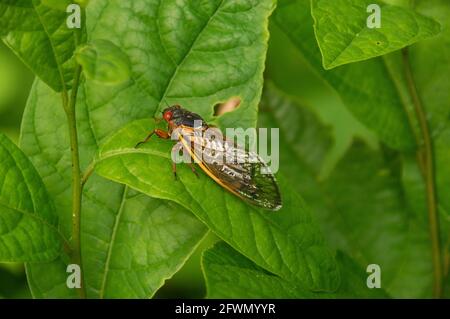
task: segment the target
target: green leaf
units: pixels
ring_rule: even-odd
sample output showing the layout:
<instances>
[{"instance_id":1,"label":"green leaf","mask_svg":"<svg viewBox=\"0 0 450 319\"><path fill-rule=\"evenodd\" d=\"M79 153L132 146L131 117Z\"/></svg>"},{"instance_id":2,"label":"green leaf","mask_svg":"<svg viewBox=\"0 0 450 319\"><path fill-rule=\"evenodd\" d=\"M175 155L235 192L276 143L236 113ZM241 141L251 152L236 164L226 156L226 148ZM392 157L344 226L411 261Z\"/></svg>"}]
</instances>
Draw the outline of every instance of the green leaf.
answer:
<instances>
[{"instance_id":1,"label":"green leaf","mask_svg":"<svg viewBox=\"0 0 450 319\"><path fill-rule=\"evenodd\" d=\"M63 240L57 228L57 219L53 204L38 174L26 156L4 135L0 133L0 178L2 185L0 193L0 262L18 262L47 261L55 259L61 252Z\"/></svg>"},{"instance_id":2,"label":"green leaf","mask_svg":"<svg viewBox=\"0 0 450 319\"><path fill-rule=\"evenodd\" d=\"M431 293L432 275L432 268L426 211L417 211L420 207L411 208L411 202L420 200L423 196L419 196L420 188L405 187L404 183L415 181L418 177L411 173L406 176L400 176L398 172L415 170L401 162L397 155L385 154L379 150L373 150L359 141L354 144L326 178L318 179L317 169L305 155L310 153L297 151L302 148L307 149L316 143L324 154L328 154L324 145L329 145L330 137L326 127L305 107L300 105L281 92L270 86L265 91L263 103L266 112L260 113L260 126L280 126L280 157L290 159L280 163L280 171L291 179L294 190L302 195L311 207L326 237L333 247L346 253L353 258L364 268L373 263L380 265L382 272L382 286L392 297L429 297ZM307 141L298 140L286 133L293 126L289 119L307 118L296 135L300 136L312 130L323 132L312 137ZM321 161L323 155L315 160Z\"/></svg>"},{"instance_id":3,"label":"green leaf","mask_svg":"<svg viewBox=\"0 0 450 319\"><path fill-rule=\"evenodd\" d=\"M119 185L93 175L85 187L82 210L82 249L83 267L88 297L123 298L147 298L152 296L161 285L177 271L203 237L206 231L205 227L188 212L180 207L133 192ZM69 238L71 231L71 167L68 132L63 109L53 107L60 101L60 97L39 81L33 87L24 117L22 128L22 146L42 175L50 193L54 198L60 222L61 231ZM33 296L39 298L75 298L78 294L65 285L67 261L60 259L52 263L40 264L27 264L27 272ZM96 129L103 123L99 120L89 120L90 111L85 101L84 90L81 90L77 107L78 123L82 165L86 167L97 150Z\"/></svg>"},{"instance_id":4,"label":"green leaf","mask_svg":"<svg viewBox=\"0 0 450 319\"><path fill-rule=\"evenodd\" d=\"M154 199L136 192L128 191L128 196L125 205L120 213L120 224L118 224L108 252L108 258L104 269L101 289L99 295L106 298L134 298L151 297L163 284L165 280L178 271L199 243L206 233L205 228L187 211L177 205ZM96 250L86 247L88 253L93 257ZM96 268L87 265L92 272ZM97 276L90 274L91 279Z\"/></svg>"},{"instance_id":5,"label":"green leaf","mask_svg":"<svg viewBox=\"0 0 450 319\"><path fill-rule=\"evenodd\" d=\"M58 258L57 260L51 262L37 263L29 263L25 264L27 279L29 288L33 297L39 299L45 299L57 298L61 299L76 298L78 297L78 293L76 289L68 289L66 282L69 274L66 271L68 262L66 256Z\"/></svg>"},{"instance_id":6,"label":"green leaf","mask_svg":"<svg viewBox=\"0 0 450 319\"><path fill-rule=\"evenodd\" d=\"M90 79L81 87L77 110L82 168L86 168L105 138L132 120L156 115L167 103L179 103L187 106L209 119L213 118L214 105L235 96L240 96L243 102L237 110L221 117L218 122L224 125L231 123L243 127L254 126L262 87L264 62L268 36L267 28L268 18L274 7L274 1L208 1L199 6L197 1L158 1L134 0L132 7L129 2L99 0L90 3L87 9L88 40L107 39L119 46L130 59L132 80L115 87L96 84ZM148 259L149 270L143 283L160 283L143 291L141 284L134 280L132 286L126 286L124 277L107 275L107 284L103 285L107 256L111 246L116 246L112 229L126 229L124 213L119 216L120 207L135 206L134 197L124 196L124 187L93 175L85 188L82 216L82 235L83 265L89 297L100 297L103 287L122 287L113 292L124 297L150 297L163 281L172 276L184 262L206 231L204 226L179 206L168 206L167 210L186 220L180 224L190 225L186 231L191 237L180 235L185 241L177 241L177 235L165 238L172 251L154 255L155 260ZM60 226L65 234L70 234L71 219L70 204L70 157L67 131L63 111L53 106L60 104L60 96L51 92L39 81L32 90L22 126L22 145L41 174L55 201L60 218ZM28 264L27 273L33 267L35 295L53 296L63 284L60 280L48 281L44 267ZM141 264L146 251L141 251L130 258L129 271L137 274L142 269ZM164 206L166 202L146 197L146 210L153 209L157 202ZM162 268L156 272L150 269L156 259ZM131 235L123 241L134 242L135 234ZM154 230L163 232L168 223L160 227ZM66 290L64 296L72 296L72 291ZM65 273L53 277L63 279ZM132 263L133 258L139 259L139 263ZM65 272L65 267L54 267ZM130 37L130 24L134 28ZM112 254L120 251L112 248ZM147 242L148 248L154 243ZM110 296L108 291L103 297Z\"/></svg>"},{"instance_id":7,"label":"green leaf","mask_svg":"<svg viewBox=\"0 0 450 319\"><path fill-rule=\"evenodd\" d=\"M56 91L61 91L67 88L73 77L74 63L72 56L75 49L74 31L68 28L66 24L67 17L65 12L47 6L39 0L11 0L11 1L0 1L0 35L2 39L35 74Z\"/></svg>"},{"instance_id":8,"label":"green leaf","mask_svg":"<svg viewBox=\"0 0 450 319\"><path fill-rule=\"evenodd\" d=\"M75 3L78 3L81 7L86 8L89 4L90 0L75 0Z\"/></svg>"},{"instance_id":9,"label":"green leaf","mask_svg":"<svg viewBox=\"0 0 450 319\"><path fill-rule=\"evenodd\" d=\"M84 74L90 79L101 84L118 85L123 83L129 80L131 76L130 63L128 56L117 46L108 40L99 39L93 41L78 48L75 54L77 62L83 67Z\"/></svg>"},{"instance_id":10,"label":"green leaf","mask_svg":"<svg viewBox=\"0 0 450 319\"><path fill-rule=\"evenodd\" d=\"M203 253L202 260L202 266L207 287L207 298L312 298L315 294L309 290L301 289L294 284L268 272L251 261L223 242L218 242L214 246Z\"/></svg>"},{"instance_id":11,"label":"green leaf","mask_svg":"<svg viewBox=\"0 0 450 319\"><path fill-rule=\"evenodd\" d=\"M343 254L339 252L337 259L342 278L345 278L336 292L330 293L311 292L304 288L270 273L259 267L251 261L231 248L223 242L219 242L210 249L203 253L202 264L207 286L207 298L214 298L328 298L385 298L389 296L381 289L368 289L366 283L367 274L354 262Z\"/></svg>"},{"instance_id":12,"label":"green leaf","mask_svg":"<svg viewBox=\"0 0 450 319\"><path fill-rule=\"evenodd\" d=\"M347 107L359 121L375 132L380 139L392 148L403 150L411 150L415 148L415 139L409 124L408 118L404 110L404 105L395 83L391 78L390 72L382 58L377 58L344 66L329 71L323 70L320 51L315 40L313 28L313 21L310 13L311 9L309 0L286 0L280 3L274 15L274 21L286 34L296 46L315 70L335 89Z\"/></svg>"},{"instance_id":13,"label":"green leaf","mask_svg":"<svg viewBox=\"0 0 450 319\"><path fill-rule=\"evenodd\" d=\"M96 113L108 114L114 122L113 127L121 127L129 122L130 117L139 118L157 116L167 104L179 104L201 115L207 121L216 120L221 127L254 127L257 119L257 109L262 89L264 65L268 39L268 18L275 6L275 0L245 0L241 1L221 0L203 1L200 6L198 1L192 0L147 1L139 0L132 6L122 1L111 2L100 0L90 4L88 8L88 31L90 39L108 39L120 47L130 58L132 65L132 82L118 93L117 89L108 91L91 85L87 86L87 97L92 108L100 108ZM237 96L241 99L240 105L235 111L227 113L217 119L213 116L215 105L226 101ZM131 34L129 28L124 25L136 25ZM117 21L127 21L121 28Z\"/></svg>"},{"instance_id":14,"label":"green leaf","mask_svg":"<svg viewBox=\"0 0 450 319\"><path fill-rule=\"evenodd\" d=\"M41 0L42 1L40 2L48 7L62 11L64 11L65 12L68 6L73 3L71 0Z\"/></svg>"},{"instance_id":15,"label":"green leaf","mask_svg":"<svg viewBox=\"0 0 450 319\"><path fill-rule=\"evenodd\" d=\"M334 261L300 196L290 190L290 186L282 178L280 183L284 206L280 211L273 213L253 207L226 191L204 174L198 180L186 166L178 169L179 181L174 182L171 167L171 149L174 143L155 139L141 148L135 150L134 145L154 127L154 121L142 120L131 123L115 134L101 148L96 163L96 172L102 176L127 185L151 196L174 201L192 212L221 238L262 267L288 280L299 281L308 289L321 290L334 290L339 283L339 279Z\"/></svg>"},{"instance_id":16,"label":"green leaf","mask_svg":"<svg viewBox=\"0 0 450 319\"><path fill-rule=\"evenodd\" d=\"M403 48L417 42L440 33L440 25L436 21L405 8L383 4L377 1L369 0L312 0L312 13L316 37L322 54L324 69L331 69L344 64L365 60L392 52ZM366 21L371 14L366 11L370 4L377 4L381 9L380 28L369 28Z\"/></svg>"}]
</instances>

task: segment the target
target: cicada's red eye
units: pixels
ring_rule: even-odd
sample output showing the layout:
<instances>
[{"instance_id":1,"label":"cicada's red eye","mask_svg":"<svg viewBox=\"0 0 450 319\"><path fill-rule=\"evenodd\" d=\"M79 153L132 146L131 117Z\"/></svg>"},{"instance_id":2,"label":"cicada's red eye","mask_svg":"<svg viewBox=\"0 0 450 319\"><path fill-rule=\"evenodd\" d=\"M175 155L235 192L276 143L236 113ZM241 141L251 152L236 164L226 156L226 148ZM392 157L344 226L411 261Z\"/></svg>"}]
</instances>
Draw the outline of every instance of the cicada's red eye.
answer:
<instances>
[{"instance_id":1,"label":"cicada's red eye","mask_svg":"<svg viewBox=\"0 0 450 319\"><path fill-rule=\"evenodd\" d=\"M166 111L165 113L164 111L163 118L168 122L172 119L173 113L170 111Z\"/></svg>"}]
</instances>

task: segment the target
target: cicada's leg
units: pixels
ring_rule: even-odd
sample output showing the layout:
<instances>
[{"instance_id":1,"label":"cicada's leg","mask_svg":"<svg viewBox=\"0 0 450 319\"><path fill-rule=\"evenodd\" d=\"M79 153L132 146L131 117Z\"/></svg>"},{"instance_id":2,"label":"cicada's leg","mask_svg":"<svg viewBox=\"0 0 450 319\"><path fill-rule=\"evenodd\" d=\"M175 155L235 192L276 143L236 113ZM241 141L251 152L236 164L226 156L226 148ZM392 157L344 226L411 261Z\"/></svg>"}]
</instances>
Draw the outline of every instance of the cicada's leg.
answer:
<instances>
[{"instance_id":1,"label":"cicada's leg","mask_svg":"<svg viewBox=\"0 0 450 319\"><path fill-rule=\"evenodd\" d=\"M174 161L172 164L172 169L174 176L175 180L177 180L176 164Z\"/></svg>"},{"instance_id":2,"label":"cicada's leg","mask_svg":"<svg viewBox=\"0 0 450 319\"><path fill-rule=\"evenodd\" d=\"M158 129L154 129L144 140L136 144L135 148L137 148L141 145L149 141L150 138L155 134L160 138L165 139L169 139L170 137L169 133L165 131Z\"/></svg>"},{"instance_id":3,"label":"cicada's leg","mask_svg":"<svg viewBox=\"0 0 450 319\"><path fill-rule=\"evenodd\" d=\"M194 165L192 163L188 163L188 164L192 171L197 177L198 179L199 177L199 176L196 170Z\"/></svg>"}]
</instances>

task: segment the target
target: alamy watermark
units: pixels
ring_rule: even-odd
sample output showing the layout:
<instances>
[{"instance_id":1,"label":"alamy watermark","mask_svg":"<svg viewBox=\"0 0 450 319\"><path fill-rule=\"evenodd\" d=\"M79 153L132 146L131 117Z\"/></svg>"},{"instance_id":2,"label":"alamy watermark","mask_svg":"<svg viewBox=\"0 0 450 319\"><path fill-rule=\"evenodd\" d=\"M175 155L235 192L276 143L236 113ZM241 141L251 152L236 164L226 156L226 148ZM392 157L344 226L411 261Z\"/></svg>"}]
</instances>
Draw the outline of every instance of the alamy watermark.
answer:
<instances>
[{"instance_id":1,"label":"alamy watermark","mask_svg":"<svg viewBox=\"0 0 450 319\"><path fill-rule=\"evenodd\" d=\"M69 273L66 280L66 286L70 289L80 289L81 287L81 269L79 265L77 264L69 264L66 269L66 272Z\"/></svg>"},{"instance_id":2,"label":"alamy watermark","mask_svg":"<svg viewBox=\"0 0 450 319\"><path fill-rule=\"evenodd\" d=\"M367 26L369 29L373 29L377 28L377 29L381 28L381 7L377 4L370 4L367 8L367 13L371 13L372 14L368 16L367 21Z\"/></svg>"},{"instance_id":3,"label":"alamy watermark","mask_svg":"<svg viewBox=\"0 0 450 319\"><path fill-rule=\"evenodd\" d=\"M66 11L69 15L66 20L66 24L69 29L76 29L74 28L80 29L81 27L81 9L80 5L76 4L71 4L67 6Z\"/></svg>"},{"instance_id":4,"label":"alamy watermark","mask_svg":"<svg viewBox=\"0 0 450 319\"><path fill-rule=\"evenodd\" d=\"M381 288L381 267L377 264L369 264L366 269L367 273L371 274L367 277L366 284L369 289L377 288Z\"/></svg>"},{"instance_id":5,"label":"alamy watermark","mask_svg":"<svg viewBox=\"0 0 450 319\"><path fill-rule=\"evenodd\" d=\"M193 131L180 128L174 129L171 135L171 139L179 142L172 149L171 155L173 163L192 163L192 160L209 164L223 165L225 170L234 164L255 163L259 163L263 162L267 165L261 165L260 170L260 174L272 174L278 172L280 159L279 152L279 128L273 128L269 129L265 128L254 129L256 128L226 128L226 139L221 131L214 127L209 127L205 129L201 120L195 120Z\"/></svg>"}]
</instances>

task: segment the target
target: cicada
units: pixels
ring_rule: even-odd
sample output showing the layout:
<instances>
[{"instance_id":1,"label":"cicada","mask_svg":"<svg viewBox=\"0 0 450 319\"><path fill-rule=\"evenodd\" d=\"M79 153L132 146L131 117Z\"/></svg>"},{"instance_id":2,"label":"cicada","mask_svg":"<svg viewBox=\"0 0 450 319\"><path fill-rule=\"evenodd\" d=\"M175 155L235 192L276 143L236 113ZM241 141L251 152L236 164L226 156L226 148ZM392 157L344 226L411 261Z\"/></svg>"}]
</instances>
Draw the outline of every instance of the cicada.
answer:
<instances>
[{"instance_id":1,"label":"cicada","mask_svg":"<svg viewBox=\"0 0 450 319\"><path fill-rule=\"evenodd\" d=\"M173 139L178 140L193 162L199 165L202 170L211 178L221 186L230 192L253 205L275 211L281 208L282 202L278 185L274 176L267 165L256 152L248 151L243 147L225 137L212 140L208 134L200 134L216 128L207 124L199 115L185 109L178 105L174 105L163 110L162 117L167 123L167 131L155 128L143 141L138 143L136 147L147 142L154 135L164 139ZM177 175L175 161L172 166L175 179ZM192 171L196 173L194 166L190 164ZM220 161L216 159L226 159ZM225 160L230 158L234 160Z\"/></svg>"}]
</instances>

